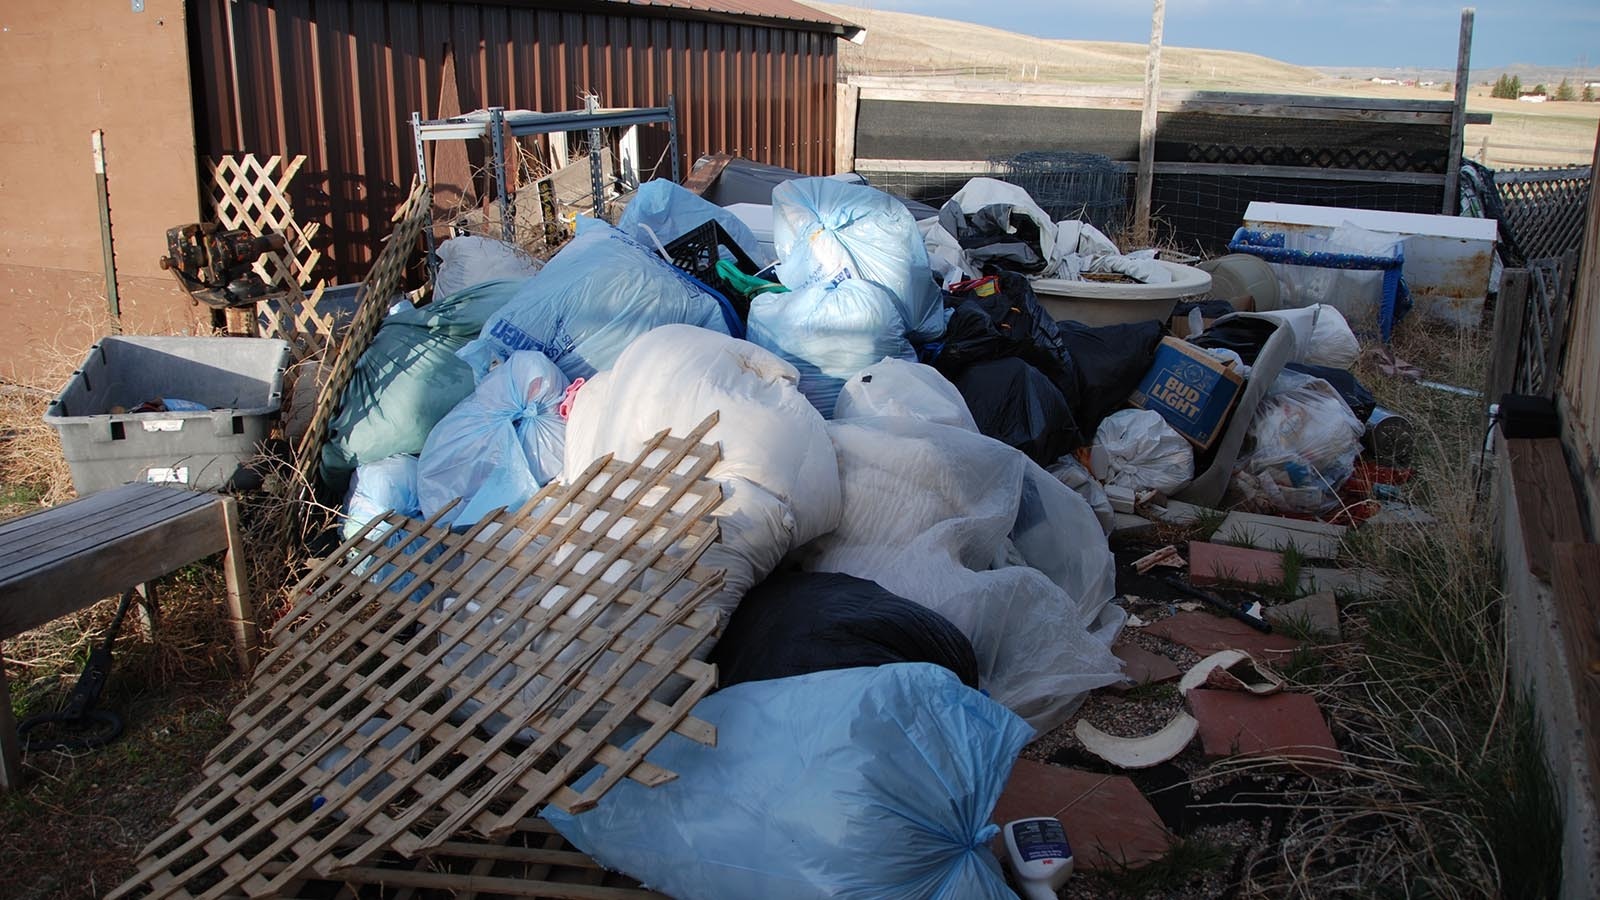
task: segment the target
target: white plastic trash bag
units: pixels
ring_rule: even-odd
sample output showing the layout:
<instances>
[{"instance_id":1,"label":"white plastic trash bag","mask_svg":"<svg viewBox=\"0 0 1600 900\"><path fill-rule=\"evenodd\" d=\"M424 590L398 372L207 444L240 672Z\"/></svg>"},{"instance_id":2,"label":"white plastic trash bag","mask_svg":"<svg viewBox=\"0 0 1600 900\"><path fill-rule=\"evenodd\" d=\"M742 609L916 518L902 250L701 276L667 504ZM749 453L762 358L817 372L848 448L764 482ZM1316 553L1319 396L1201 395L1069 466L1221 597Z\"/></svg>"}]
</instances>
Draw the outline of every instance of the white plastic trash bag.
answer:
<instances>
[{"instance_id":1,"label":"white plastic trash bag","mask_svg":"<svg viewBox=\"0 0 1600 900\"><path fill-rule=\"evenodd\" d=\"M832 287L817 283L792 292L768 292L752 300L748 320L748 339L793 364L800 374L799 389L825 418L833 418L836 398L846 380L886 356L914 361L915 353L905 335L905 328L891 293L874 283L852 278Z\"/></svg>"},{"instance_id":2,"label":"white plastic trash bag","mask_svg":"<svg viewBox=\"0 0 1600 900\"><path fill-rule=\"evenodd\" d=\"M1251 449L1239 464L1232 483L1250 505L1260 509L1309 514L1327 513L1339 505L1338 490L1352 474L1354 461L1359 454L1364 427L1337 392L1326 380L1287 370L1280 374L1252 418L1248 433Z\"/></svg>"},{"instance_id":3,"label":"white plastic trash bag","mask_svg":"<svg viewBox=\"0 0 1600 900\"><path fill-rule=\"evenodd\" d=\"M806 570L840 572L871 580L892 592L939 612L970 639L978 661L982 687L1041 733L1066 720L1086 692L1120 679L1120 663L1108 650L1120 620L1105 613L1114 591L1114 566L1102 528L1086 502L1014 449L965 430L908 417L838 420L827 425L837 453L845 507L838 527L802 550L801 563Z\"/></svg>"},{"instance_id":4,"label":"white plastic trash bag","mask_svg":"<svg viewBox=\"0 0 1600 900\"><path fill-rule=\"evenodd\" d=\"M894 297L909 338L933 341L943 333L945 320L941 293L933 279L921 232L903 202L868 186L844 183L826 178L803 178L782 183L773 190L773 237L780 263L777 270L780 281L794 290L818 283L829 285L855 278L873 282L888 290Z\"/></svg>"},{"instance_id":5,"label":"white plastic trash bag","mask_svg":"<svg viewBox=\"0 0 1600 900\"><path fill-rule=\"evenodd\" d=\"M1117 412L1103 420L1096 434L1090 457L1096 474L1106 483L1136 491L1155 490L1170 495L1180 491L1190 483L1194 474L1194 459L1190 443L1166 422L1160 414L1151 410L1129 409Z\"/></svg>"},{"instance_id":6,"label":"white plastic trash bag","mask_svg":"<svg viewBox=\"0 0 1600 900\"><path fill-rule=\"evenodd\" d=\"M711 220L717 221L737 245L760 267L774 262L749 227L738 216L667 179L653 179L640 185L618 220L617 228L646 246L653 246L656 241L668 244Z\"/></svg>"},{"instance_id":7,"label":"white plastic trash bag","mask_svg":"<svg viewBox=\"0 0 1600 900\"><path fill-rule=\"evenodd\" d=\"M543 264L519 248L503 241L483 236L469 235L449 239L440 244L435 251L440 261L434 280L434 297L439 298L447 297L469 287L489 281L525 279L536 276Z\"/></svg>"},{"instance_id":8,"label":"white plastic trash bag","mask_svg":"<svg viewBox=\"0 0 1600 900\"><path fill-rule=\"evenodd\" d=\"M589 811L574 816L548 805L542 814L580 850L670 896L703 900L809 900L846 897L861 900L1016 900L989 846L999 829L989 820L1029 729L1019 719L935 664L909 663L831 671L735 685L700 701L691 714L717 727L716 746L704 746L671 732L645 758L678 777L653 788L623 778ZM581 791L601 775L597 770L576 785Z\"/></svg>"},{"instance_id":9,"label":"white plastic trash bag","mask_svg":"<svg viewBox=\"0 0 1600 900\"><path fill-rule=\"evenodd\" d=\"M1342 314L1333 307L1323 303L1302 308L1258 312L1253 315L1274 320L1290 327L1296 338L1296 356L1290 361L1347 369L1354 365L1360 354L1359 342Z\"/></svg>"},{"instance_id":10,"label":"white plastic trash bag","mask_svg":"<svg viewBox=\"0 0 1600 900\"><path fill-rule=\"evenodd\" d=\"M408 454L400 454L358 466L352 474L345 501L341 534L347 541L371 520L391 511L413 518L422 516L417 489L418 458ZM381 538L388 526L380 524L372 532L372 538Z\"/></svg>"},{"instance_id":11,"label":"white plastic trash bag","mask_svg":"<svg viewBox=\"0 0 1600 900\"><path fill-rule=\"evenodd\" d=\"M593 222L561 249L500 311L487 320L478 338L457 352L481 380L493 364L520 350L537 350L555 362L569 379L584 378L609 367L632 339L662 324L684 323L729 334L743 334L739 320L727 303L648 249L603 223Z\"/></svg>"},{"instance_id":12,"label":"white plastic trash bag","mask_svg":"<svg viewBox=\"0 0 1600 900\"><path fill-rule=\"evenodd\" d=\"M422 510L430 517L458 497L463 501L445 517L456 525L470 525L497 507L518 508L561 471L564 461L565 423L557 412L569 382L553 362L536 351L518 351L488 373L469 397L461 402L432 429L421 453L416 486Z\"/></svg>"},{"instance_id":13,"label":"white plastic trash bag","mask_svg":"<svg viewBox=\"0 0 1600 900\"><path fill-rule=\"evenodd\" d=\"M717 514L722 540L701 558L704 566L727 569L724 591L709 603L727 610L774 569L789 551L830 531L838 524L841 508L838 468L823 418L797 389L799 374L792 365L754 344L690 326L665 326L638 338L617 360L614 368L588 381L572 399L566 442L565 476L570 481L606 452L630 460L662 429L686 435L714 411L720 418L704 440L721 446L721 458L707 476L723 484L725 499Z\"/></svg>"},{"instance_id":14,"label":"white plastic trash bag","mask_svg":"<svg viewBox=\"0 0 1600 900\"><path fill-rule=\"evenodd\" d=\"M1076 492L1089 504L1106 535L1110 535L1115 528L1116 520L1115 511L1103 486L1075 456L1068 454L1059 459L1047 469L1048 474Z\"/></svg>"},{"instance_id":15,"label":"white plastic trash bag","mask_svg":"<svg viewBox=\"0 0 1600 900\"><path fill-rule=\"evenodd\" d=\"M968 407L956 386L932 367L901 359L885 358L862 370L846 381L839 394L834 411L834 419L863 418L877 416L912 417L977 433L978 428Z\"/></svg>"}]
</instances>

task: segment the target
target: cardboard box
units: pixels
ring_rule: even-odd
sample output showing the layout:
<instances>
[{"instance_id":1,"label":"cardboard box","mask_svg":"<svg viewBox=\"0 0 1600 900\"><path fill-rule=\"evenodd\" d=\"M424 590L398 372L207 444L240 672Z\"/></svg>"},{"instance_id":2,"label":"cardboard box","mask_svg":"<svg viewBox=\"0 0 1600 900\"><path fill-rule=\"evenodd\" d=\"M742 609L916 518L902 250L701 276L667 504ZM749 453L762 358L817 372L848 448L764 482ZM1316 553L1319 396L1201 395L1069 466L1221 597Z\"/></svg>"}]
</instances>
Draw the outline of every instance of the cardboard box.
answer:
<instances>
[{"instance_id":1,"label":"cardboard box","mask_svg":"<svg viewBox=\"0 0 1600 900\"><path fill-rule=\"evenodd\" d=\"M1130 398L1131 405L1157 411L1181 434L1200 449L1207 449L1224 430L1229 415L1241 392L1243 378L1231 365L1180 339L1165 336L1157 350L1154 363Z\"/></svg>"}]
</instances>

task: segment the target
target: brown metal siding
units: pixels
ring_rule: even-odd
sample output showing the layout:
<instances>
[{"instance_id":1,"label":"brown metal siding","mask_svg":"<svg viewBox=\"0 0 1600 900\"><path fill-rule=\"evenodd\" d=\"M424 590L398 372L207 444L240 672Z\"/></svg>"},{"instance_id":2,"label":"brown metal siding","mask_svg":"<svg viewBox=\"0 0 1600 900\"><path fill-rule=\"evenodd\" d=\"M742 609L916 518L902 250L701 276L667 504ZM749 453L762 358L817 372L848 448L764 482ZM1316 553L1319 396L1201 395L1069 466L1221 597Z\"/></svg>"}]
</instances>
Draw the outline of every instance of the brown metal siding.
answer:
<instances>
[{"instance_id":1,"label":"brown metal siding","mask_svg":"<svg viewBox=\"0 0 1600 900\"><path fill-rule=\"evenodd\" d=\"M598 93L604 106L655 106L676 96L683 172L700 154L726 152L819 175L833 170L835 38L829 34L781 27L467 3L351 0L197 0L190 6L198 151L202 157L234 153L307 155L296 186L295 207L302 219L323 221L335 275L341 282L359 278L415 170L409 115L436 116L446 42L453 46L463 109L494 106L548 110L578 108L584 92ZM665 148L665 127L641 129L641 164L647 174Z\"/></svg>"}]
</instances>

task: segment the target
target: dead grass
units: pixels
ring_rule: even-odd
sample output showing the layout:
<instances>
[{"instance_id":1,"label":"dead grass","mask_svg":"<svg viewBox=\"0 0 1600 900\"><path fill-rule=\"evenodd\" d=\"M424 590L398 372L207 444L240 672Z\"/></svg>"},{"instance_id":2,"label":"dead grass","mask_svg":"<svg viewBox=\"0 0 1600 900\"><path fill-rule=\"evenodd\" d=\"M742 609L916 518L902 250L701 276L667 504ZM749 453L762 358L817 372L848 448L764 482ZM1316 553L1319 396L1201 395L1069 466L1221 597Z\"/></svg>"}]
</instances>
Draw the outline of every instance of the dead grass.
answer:
<instances>
[{"instance_id":1,"label":"dead grass","mask_svg":"<svg viewBox=\"0 0 1600 900\"><path fill-rule=\"evenodd\" d=\"M0 801L0 895L47 900L103 896L132 871L132 860L166 825L175 801L196 780L205 753L225 732L226 711L234 705L242 686L222 608L225 581L215 559L184 567L154 584L161 618L153 633L130 611L116 640L112 670L99 706L122 715L127 725L123 736L105 748L87 752L43 751L24 754L25 788ZM0 519L70 500L75 495L57 434L41 420L46 407L84 355L83 347L52 352L53 363L32 384L0 383ZM281 614L289 587L305 567L304 535L319 525L321 510L298 501L288 464L273 465L266 490L239 497L251 582L263 624ZM5 642L5 664L12 695L12 712L18 719L58 709L74 685L90 649L104 640L118 602L114 597Z\"/></svg>"},{"instance_id":2,"label":"dead grass","mask_svg":"<svg viewBox=\"0 0 1600 900\"><path fill-rule=\"evenodd\" d=\"M1323 648L1324 660L1317 666L1286 667L1293 680L1316 695L1350 761L1337 780L1321 782L1285 802L1295 811L1281 847L1245 873L1244 895L1264 897L1550 897L1559 883L1559 813L1541 754L1540 737L1527 705L1510 690L1497 573L1472 469L1483 436L1481 401L1390 380L1368 369L1358 373L1383 404L1411 418L1417 432L1416 479L1408 490L1438 521L1429 526L1394 526L1382 532L1357 533L1351 544L1361 563L1389 579L1386 596L1345 603L1348 643ZM1473 387L1481 381L1486 350L1483 335L1431 329L1412 322L1396 339L1395 350L1439 381Z\"/></svg>"}]
</instances>

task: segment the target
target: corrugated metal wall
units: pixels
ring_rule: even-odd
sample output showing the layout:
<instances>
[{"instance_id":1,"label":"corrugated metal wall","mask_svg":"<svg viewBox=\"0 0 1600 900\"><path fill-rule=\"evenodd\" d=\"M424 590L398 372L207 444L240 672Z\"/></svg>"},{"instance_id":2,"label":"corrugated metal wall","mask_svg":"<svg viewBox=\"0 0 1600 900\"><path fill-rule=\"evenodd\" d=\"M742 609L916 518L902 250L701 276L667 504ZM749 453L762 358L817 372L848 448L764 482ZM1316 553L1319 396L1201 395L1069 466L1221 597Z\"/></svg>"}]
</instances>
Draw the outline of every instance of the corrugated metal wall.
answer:
<instances>
[{"instance_id":1,"label":"corrugated metal wall","mask_svg":"<svg viewBox=\"0 0 1600 900\"><path fill-rule=\"evenodd\" d=\"M825 33L670 18L610 15L469 3L352 0L194 0L190 7L198 152L204 157L233 153L308 155L293 197L301 220L323 221L338 279L349 282L362 275L390 214L416 170L409 115L436 116L446 44L453 48L463 109L497 106L551 110L580 108L584 92L597 93L605 106L656 106L676 97L683 171L701 154L726 152L816 175L832 171L836 37ZM646 172L665 146L665 126L641 128L641 162Z\"/></svg>"}]
</instances>

